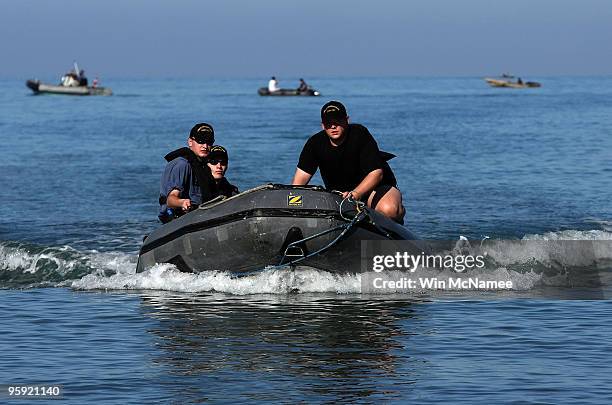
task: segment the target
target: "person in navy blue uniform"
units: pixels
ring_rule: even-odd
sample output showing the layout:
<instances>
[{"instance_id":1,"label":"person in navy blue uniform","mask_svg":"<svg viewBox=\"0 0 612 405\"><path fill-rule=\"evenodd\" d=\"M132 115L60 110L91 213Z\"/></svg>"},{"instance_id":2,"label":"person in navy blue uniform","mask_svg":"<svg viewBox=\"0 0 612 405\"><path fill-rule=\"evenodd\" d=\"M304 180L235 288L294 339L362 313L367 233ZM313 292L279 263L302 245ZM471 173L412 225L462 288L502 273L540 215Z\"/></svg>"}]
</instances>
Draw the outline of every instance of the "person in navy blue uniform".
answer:
<instances>
[{"instance_id":1,"label":"person in navy blue uniform","mask_svg":"<svg viewBox=\"0 0 612 405\"><path fill-rule=\"evenodd\" d=\"M158 217L164 223L187 212L192 208L215 197L215 182L206 159L215 140L213 127L206 123L198 123L191 130L187 142L188 147L181 148L167 154L165 158L168 162L162 175L160 186L160 194L159 198L160 210Z\"/></svg>"}]
</instances>

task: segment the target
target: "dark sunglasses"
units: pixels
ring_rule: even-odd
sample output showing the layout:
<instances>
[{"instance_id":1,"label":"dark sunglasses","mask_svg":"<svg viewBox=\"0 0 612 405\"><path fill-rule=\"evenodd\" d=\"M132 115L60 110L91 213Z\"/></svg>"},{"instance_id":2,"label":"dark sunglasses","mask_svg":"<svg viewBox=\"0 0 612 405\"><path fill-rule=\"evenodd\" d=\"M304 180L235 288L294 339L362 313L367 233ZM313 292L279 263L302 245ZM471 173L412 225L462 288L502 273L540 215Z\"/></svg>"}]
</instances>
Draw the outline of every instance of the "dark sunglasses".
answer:
<instances>
[{"instance_id":1,"label":"dark sunglasses","mask_svg":"<svg viewBox=\"0 0 612 405\"><path fill-rule=\"evenodd\" d=\"M212 165L216 165L220 163L222 165L227 165L228 161L223 159L213 159L208 161L208 163Z\"/></svg>"},{"instance_id":2,"label":"dark sunglasses","mask_svg":"<svg viewBox=\"0 0 612 405\"><path fill-rule=\"evenodd\" d=\"M328 129L334 127L342 127L346 126L346 121L334 120L333 121L329 121L323 122L324 127Z\"/></svg>"},{"instance_id":3,"label":"dark sunglasses","mask_svg":"<svg viewBox=\"0 0 612 405\"><path fill-rule=\"evenodd\" d=\"M214 138L213 136L209 135L200 135L196 134L196 136L192 137L193 140L199 144L206 144L210 145L214 144L215 139Z\"/></svg>"}]
</instances>

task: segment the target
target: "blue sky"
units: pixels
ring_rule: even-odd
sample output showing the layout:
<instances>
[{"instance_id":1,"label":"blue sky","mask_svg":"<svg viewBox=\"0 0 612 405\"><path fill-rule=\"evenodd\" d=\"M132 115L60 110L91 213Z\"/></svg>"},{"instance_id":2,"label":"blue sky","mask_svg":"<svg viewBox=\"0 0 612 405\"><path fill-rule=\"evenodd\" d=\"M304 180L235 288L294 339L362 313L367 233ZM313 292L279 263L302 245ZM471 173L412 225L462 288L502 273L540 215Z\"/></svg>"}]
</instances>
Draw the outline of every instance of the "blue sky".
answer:
<instances>
[{"instance_id":1,"label":"blue sky","mask_svg":"<svg viewBox=\"0 0 612 405\"><path fill-rule=\"evenodd\" d=\"M222 1L188 0L163 1L157 0L0 0L0 77L20 78L62 73L76 60L89 71L104 72L105 77L258 77L273 74L280 76L450 76L493 75L508 71L528 76L569 75L610 75L612 71L612 0L516 0L510 1L476 0L382 0L375 1L313 0L306 2L272 0L228 0Z\"/></svg>"}]
</instances>

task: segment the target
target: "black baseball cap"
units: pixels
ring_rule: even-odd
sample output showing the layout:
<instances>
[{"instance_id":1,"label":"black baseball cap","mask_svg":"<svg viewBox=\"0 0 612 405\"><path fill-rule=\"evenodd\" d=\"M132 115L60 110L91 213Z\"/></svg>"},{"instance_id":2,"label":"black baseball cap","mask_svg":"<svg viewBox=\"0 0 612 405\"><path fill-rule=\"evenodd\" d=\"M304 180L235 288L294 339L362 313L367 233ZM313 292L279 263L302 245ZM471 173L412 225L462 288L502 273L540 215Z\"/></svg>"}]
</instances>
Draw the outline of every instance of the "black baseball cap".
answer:
<instances>
[{"instance_id":1,"label":"black baseball cap","mask_svg":"<svg viewBox=\"0 0 612 405\"><path fill-rule=\"evenodd\" d=\"M214 143L215 138L214 137L214 129L210 124L206 123L198 123L191 129L189 137L193 139L197 142L201 144L206 143L210 145Z\"/></svg>"},{"instance_id":2,"label":"black baseball cap","mask_svg":"<svg viewBox=\"0 0 612 405\"><path fill-rule=\"evenodd\" d=\"M330 101L324 105L321 110L321 119L323 123L331 122L336 121L343 121L347 119L347 114L346 109L343 104L338 101Z\"/></svg>"},{"instance_id":3,"label":"black baseball cap","mask_svg":"<svg viewBox=\"0 0 612 405\"><path fill-rule=\"evenodd\" d=\"M208 160L221 160L228 161L228 155L227 151L223 146L219 145L216 145L211 148L209 153L207 157Z\"/></svg>"}]
</instances>

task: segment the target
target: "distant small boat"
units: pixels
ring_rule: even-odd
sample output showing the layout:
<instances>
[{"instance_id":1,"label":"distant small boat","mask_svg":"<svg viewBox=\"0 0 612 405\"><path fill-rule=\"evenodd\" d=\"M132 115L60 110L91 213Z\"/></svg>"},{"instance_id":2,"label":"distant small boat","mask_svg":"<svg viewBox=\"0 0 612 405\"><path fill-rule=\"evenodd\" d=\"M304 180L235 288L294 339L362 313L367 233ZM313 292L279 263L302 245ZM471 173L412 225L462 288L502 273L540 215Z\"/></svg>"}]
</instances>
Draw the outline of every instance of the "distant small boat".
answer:
<instances>
[{"instance_id":1,"label":"distant small boat","mask_svg":"<svg viewBox=\"0 0 612 405\"><path fill-rule=\"evenodd\" d=\"M313 89L308 89L305 91L299 91L296 89L281 89L277 91L271 92L266 87L258 88L258 94L261 96L319 96L320 94L319 92Z\"/></svg>"},{"instance_id":2,"label":"distant small boat","mask_svg":"<svg viewBox=\"0 0 612 405\"><path fill-rule=\"evenodd\" d=\"M517 81L516 82L512 81L507 79L509 78L503 79L485 78L484 80L492 87L520 88L532 88L541 87L541 83L530 81L525 82Z\"/></svg>"},{"instance_id":3,"label":"distant small boat","mask_svg":"<svg viewBox=\"0 0 612 405\"><path fill-rule=\"evenodd\" d=\"M36 94L50 94L73 95L83 96L94 95L109 96L113 94L111 88L87 86L74 86L52 85L42 83L37 80L27 80L26 85L29 88Z\"/></svg>"}]
</instances>

